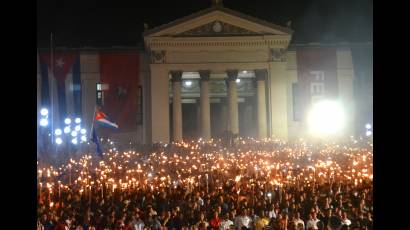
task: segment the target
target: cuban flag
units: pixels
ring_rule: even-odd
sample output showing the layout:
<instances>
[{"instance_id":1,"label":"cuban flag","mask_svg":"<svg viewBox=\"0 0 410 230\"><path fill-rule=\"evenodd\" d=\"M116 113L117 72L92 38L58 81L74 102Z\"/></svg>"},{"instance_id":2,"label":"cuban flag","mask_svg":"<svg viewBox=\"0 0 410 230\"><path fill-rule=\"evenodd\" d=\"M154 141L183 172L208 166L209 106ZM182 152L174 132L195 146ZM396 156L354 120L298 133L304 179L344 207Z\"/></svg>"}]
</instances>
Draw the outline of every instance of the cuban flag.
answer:
<instances>
[{"instance_id":1,"label":"cuban flag","mask_svg":"<svg viewBox=\"0 0 410 230\"><path fill-rule=\"evenodd\" d=\"M81 84L80 56L75 52L57 52L53 54L53 61L51 62L50 53L39 53L40 62L41 82L41 106L53 111L54 121L61 125L63 121L67 116L81 117L82 113ZM52 63L54 68L50 68Z\"/></svg>"},{"instance_id":2,"label":"cuban flag","mask_svg":"<svg viewBox=\"0 0 410 230\"><path fill-rule=\"evenodd\" d=\"M118 125L110 121L107 115L103 113L100 109L96 109L95 118L95 123L103 126L111 128L118 129Z\"/></svg>"}]
</instances>

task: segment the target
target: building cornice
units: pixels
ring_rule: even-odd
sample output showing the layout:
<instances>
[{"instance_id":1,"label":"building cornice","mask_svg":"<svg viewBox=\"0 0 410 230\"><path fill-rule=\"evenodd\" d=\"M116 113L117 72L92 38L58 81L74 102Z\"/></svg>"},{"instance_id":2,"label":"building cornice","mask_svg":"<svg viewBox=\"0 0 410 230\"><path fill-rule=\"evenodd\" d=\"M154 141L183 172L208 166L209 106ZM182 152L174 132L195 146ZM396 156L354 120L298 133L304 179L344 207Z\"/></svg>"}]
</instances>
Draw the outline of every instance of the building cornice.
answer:
<instances>
[{"instance_id":1,"label":"building cornice","mask_svg":"<svg viewBox=\"0 0 410 230\"><path fill-rule=\"evenodd\" d=\"M176 37L162 37L146 38L146 47L152 50L165 50L169 48L178 47L280 47L287 48L290 42L290 35L268 35L266 36L245 36L223 37Z\"/></svg>"}]
</instances>

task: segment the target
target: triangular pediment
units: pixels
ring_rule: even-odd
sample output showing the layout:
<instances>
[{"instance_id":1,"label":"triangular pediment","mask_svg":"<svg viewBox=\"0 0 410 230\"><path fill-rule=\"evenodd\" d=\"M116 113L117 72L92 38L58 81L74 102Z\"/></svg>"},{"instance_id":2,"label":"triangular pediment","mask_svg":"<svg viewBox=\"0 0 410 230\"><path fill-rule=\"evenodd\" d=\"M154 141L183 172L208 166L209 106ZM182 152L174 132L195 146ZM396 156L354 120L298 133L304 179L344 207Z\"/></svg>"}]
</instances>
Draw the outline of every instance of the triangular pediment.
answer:
<instances>
[{"instance_id":1,"label":"triangular pediment","mask_svg":"<svg viewBox=\"0 0 410 230\"><path fill-rule=\"evenodd\" d=\"M231 36L242 36L265 35L290 35L294 32L289 28L276 25L223 7L212 7L188 16L158 27L149 30L144 33L144 37L188 37Z\"/></svg>"},{"instance_id":2,"label":"triangular pediment","mask_svg":"<svg viewBox=\"0 0 410 230\"><path fill-rule=\"evenodd\" d=\"M241 27L237 26L221 21L215 20L215 21L202 25L181 33L180 33L174 36L179 37L205 37L210 36L214 37L223 36L234 36L257 35L263 35L262 33L258 33Z\"/></svg>"}]
</instances>

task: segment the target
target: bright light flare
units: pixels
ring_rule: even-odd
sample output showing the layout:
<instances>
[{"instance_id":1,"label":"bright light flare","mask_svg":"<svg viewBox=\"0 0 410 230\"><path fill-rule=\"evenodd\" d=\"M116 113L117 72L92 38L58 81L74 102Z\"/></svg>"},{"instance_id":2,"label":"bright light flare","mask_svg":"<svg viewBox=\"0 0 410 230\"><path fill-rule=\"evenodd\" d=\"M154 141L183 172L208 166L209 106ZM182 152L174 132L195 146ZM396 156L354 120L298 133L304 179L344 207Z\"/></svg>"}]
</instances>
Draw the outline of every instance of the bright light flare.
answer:
<instances>
[{"instance_id":1,"label":"bright light flare","mask_svg":"<svg viewBox=\"0 0 410 230\"><path fill-rule=\"evenodd\" d=\"M60 129L56 129L55 131L55 135L59 136L60 135L62 134L62 130Z\"/></svg>"},{"instance_id":2,"label":"bright light flare","mask_svg":"<svg viewBox=\"0 0 410 230\"><path fill-rule=\"evenodd\" d=\"M71 123L71 119L70 118L66 118L64 121L66 125L72 124Z\"/></svg>"},{"instance_id":3,"label":"bright light flare","mask_svg":"<svg viewBox=\"0 0 410 230\"><path fill-rule=\"evenodd\" d=\"M190 87L192 85L192 81L188 81L190 80L184 82L184 84L185 86Z\"/></svg>"},{"instance_id":4,"label":"bright light flare","mask_svg":"<svg viewBox=\"0 0 410 230\"><path fill-rule=\"evenodd\" d=\"M44 127L48 126L48 120L44 118L43 118L41 119L40 120L40 126Z\"/></svg>"},{"instance_id":5,"label":"bright light flare","mask_svg":"<svg viewBox=\"0 0 410 230\"><path fill-rule=\"evenodd\" d=\"M371 136L372 135L372 131L368 131L370 130L366 131L366 136Z\"/></svg>"},{"instance_id":6,"label":"bright light flare","mask_svg":"<svg viewBox=\"0 0 410 230\"><path fill-rule=\"evenodd\" d=\"M72 141L72 144L76 145L78 142L77 138L73 138L75 139L72 139L71 143Z\"/></svg>"},{"instance_id":7,"label":"bright light flare","mask_svg":"<svg viewBox=\"0 0 410 230\"><path fill-rule=\"evenodd\" d=\"M63 141L62 140L60 137L57 137L55 141L56 144L58 145L62 144Z\"/></svg>"},{"instance_id":8,"label":"bright light flare","mask_svg":"<svg viewBox=\"0 0 410 230\"><path fill-rule=\"evenodd\" d=\"M312 134L319 135L324 135L335 134L343 129L345 125L345 115L343 109L341 105L334 101L330 101L324 100L325 101L320 101L313 105L311 110L308 115L308 121L309 129Z\"/></svg>"},{"instance_id":9,"label":"bright light flare","mask_svg":"<svg viewBox=\"0 0 410 230\"><path fill-rule=\"evenodd\" d=\"M66 126L64 129L64 133L66 133L66 134L70 132L71 132L71 130L69 126Z\"/></svg>"},{"instance_id":10,"label":"bright light flare","mask_svg":"<svg viewBox=\"0 0 410 230\"><path fill-rule=\"evenodd\" d=\"M40 111L40 114L43 116L47 116L48 114L48 109L44 108L43 107Z\"/></svg>"}]
</instances>

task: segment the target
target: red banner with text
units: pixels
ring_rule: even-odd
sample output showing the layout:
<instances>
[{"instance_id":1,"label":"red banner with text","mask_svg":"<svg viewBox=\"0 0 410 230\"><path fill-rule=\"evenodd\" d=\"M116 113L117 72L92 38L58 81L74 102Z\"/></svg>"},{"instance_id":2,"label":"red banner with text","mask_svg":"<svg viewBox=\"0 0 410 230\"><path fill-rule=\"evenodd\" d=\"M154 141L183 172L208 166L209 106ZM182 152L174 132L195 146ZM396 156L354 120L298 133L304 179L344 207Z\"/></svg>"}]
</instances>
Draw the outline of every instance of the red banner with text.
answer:
<instances>
[{"instance_id":1,"label":"red banner with text","mask_svg":"<svg viewBox=\"0 0 410 230\"><path fill-rule=\"evenodd\" d=\"M299 108L296 108L302 118L306 118L308 108L316 101L324 99L336 99L338 96L337 65L336 48L312 48L298 48L296 53L297 55L298 85L298 102Z\"/></svg>"}]
</instances>

